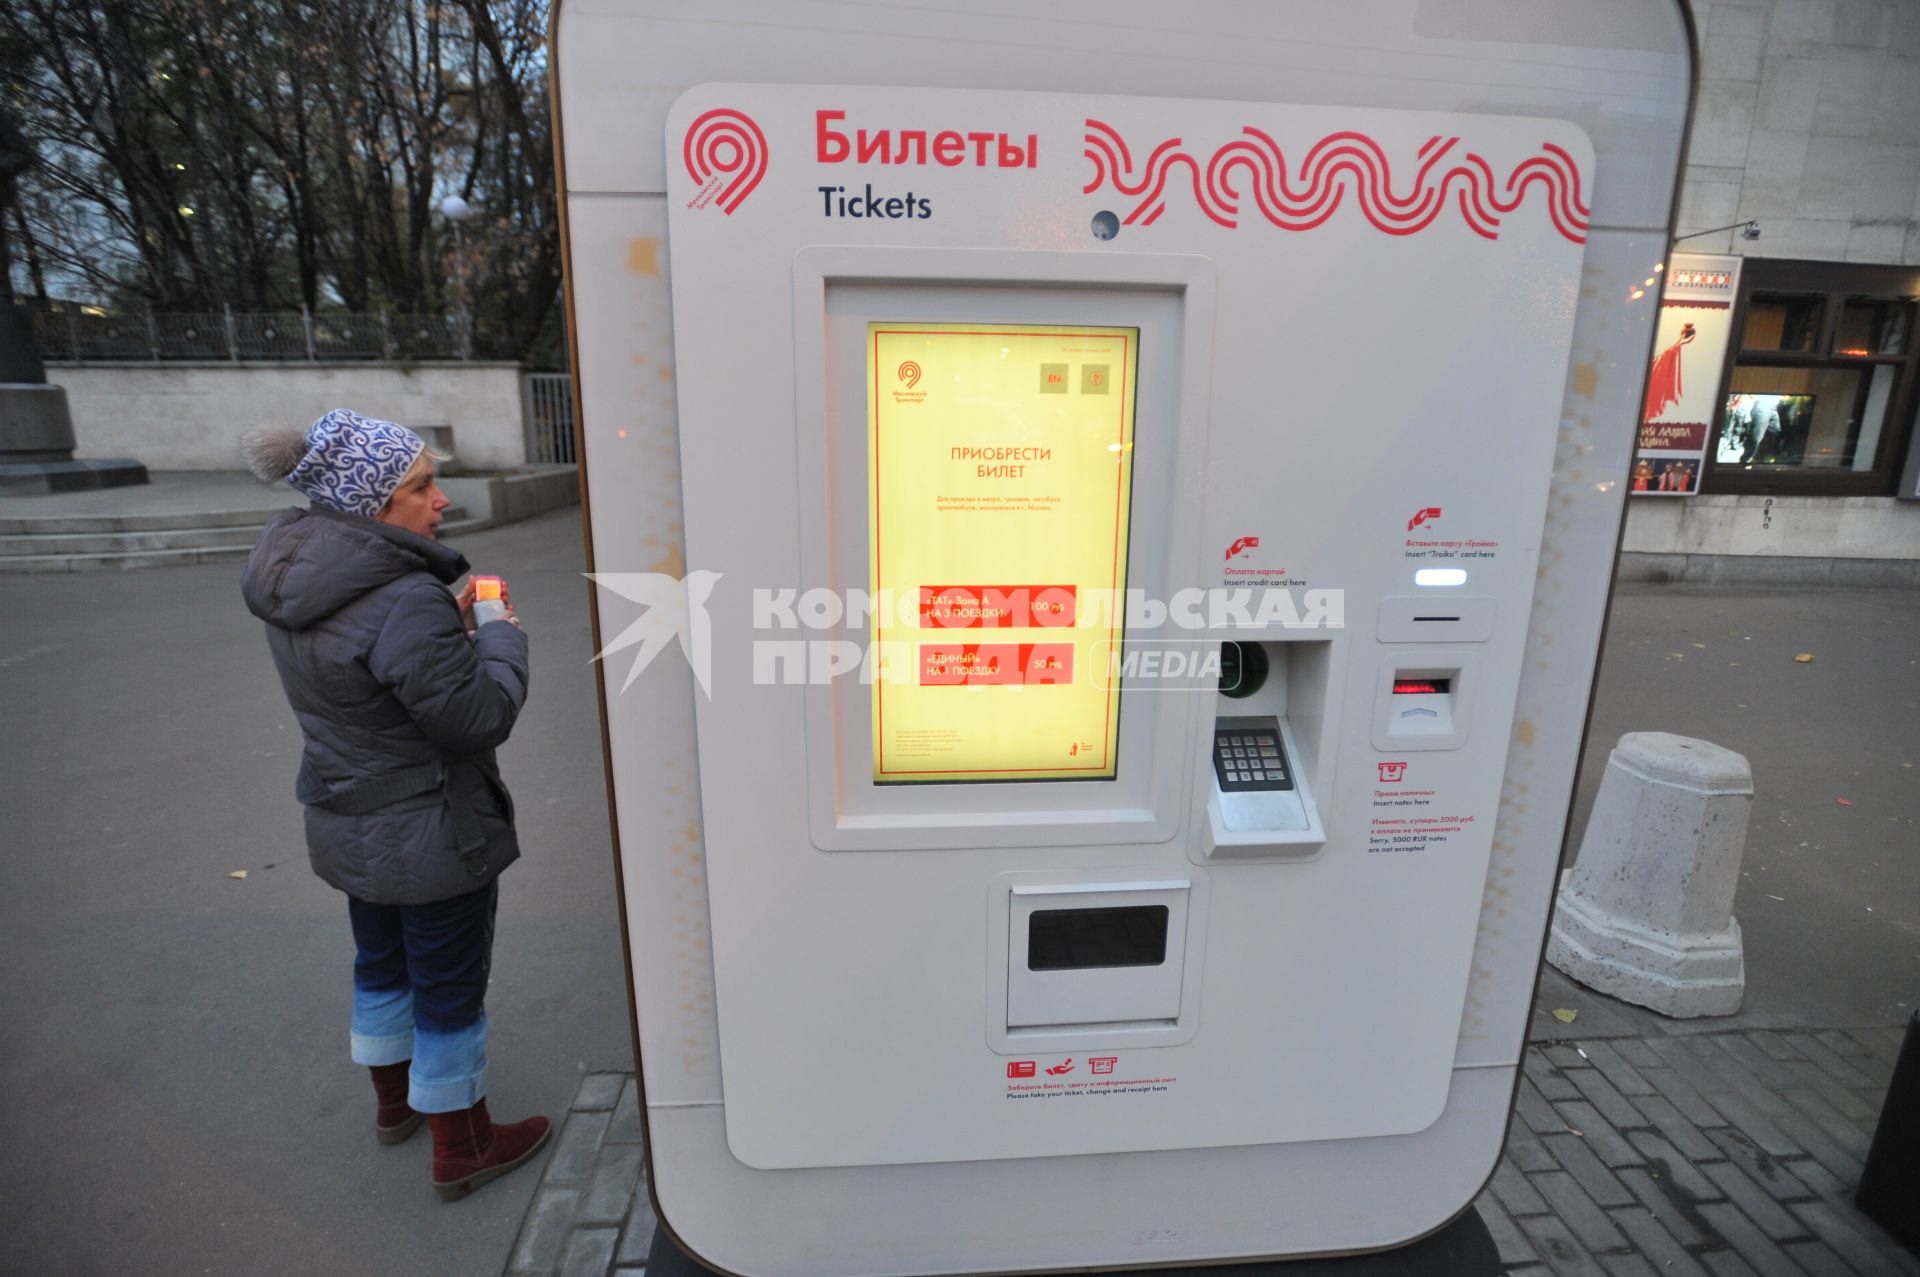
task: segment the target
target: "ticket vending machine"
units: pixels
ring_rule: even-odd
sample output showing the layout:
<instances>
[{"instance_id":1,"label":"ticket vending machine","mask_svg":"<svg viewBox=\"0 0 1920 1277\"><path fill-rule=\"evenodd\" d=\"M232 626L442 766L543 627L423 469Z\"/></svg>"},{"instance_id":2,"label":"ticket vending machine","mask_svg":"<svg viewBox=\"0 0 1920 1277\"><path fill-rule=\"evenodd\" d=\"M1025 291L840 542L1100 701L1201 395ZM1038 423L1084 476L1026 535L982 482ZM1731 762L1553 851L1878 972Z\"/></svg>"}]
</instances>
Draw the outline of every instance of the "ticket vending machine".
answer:
<instances>
[{"instance_id":1,"label":"ticket vending machine","mask_svg":"<svg viewBox=\"0 0 1920 1277\"><path fill-rule=\"evenodd\" d=\"M1601 633L1692 85L1687 14L1671 0L1589 6L1498 3L1052 4L1023 15L932 3L876 6L566 0L553 39L573 341L609 777L655 1201L662 1223L689 1253L722 1272L845 1277L1168 1265L1389 1248L1439 1228L1475 1198L1502 1149Z\"/></svg>"}]
</instances>

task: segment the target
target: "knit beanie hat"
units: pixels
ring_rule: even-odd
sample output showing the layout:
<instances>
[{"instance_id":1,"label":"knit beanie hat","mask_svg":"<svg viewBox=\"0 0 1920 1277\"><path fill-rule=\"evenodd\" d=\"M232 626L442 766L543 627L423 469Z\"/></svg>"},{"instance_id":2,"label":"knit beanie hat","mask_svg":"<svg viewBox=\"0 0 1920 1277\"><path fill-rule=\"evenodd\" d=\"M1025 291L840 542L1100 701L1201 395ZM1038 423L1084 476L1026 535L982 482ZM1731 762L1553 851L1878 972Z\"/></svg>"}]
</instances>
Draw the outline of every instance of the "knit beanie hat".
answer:
<instances>
[{"instance_id":1,"label":"knit beanie hat","mask_svg":"<svg viewBox=\"0 0 1920 1277\"><path fill-rule=\"evenodd\" d=\"M298 427L259 427L241 436L241 450L251 470L264 482L284 480L319 505L340 511L373 517L383 508L427 445L419 435L404 426L364 416L345 409L334 409L301 432Z\"/></svg>"}]
</instances>

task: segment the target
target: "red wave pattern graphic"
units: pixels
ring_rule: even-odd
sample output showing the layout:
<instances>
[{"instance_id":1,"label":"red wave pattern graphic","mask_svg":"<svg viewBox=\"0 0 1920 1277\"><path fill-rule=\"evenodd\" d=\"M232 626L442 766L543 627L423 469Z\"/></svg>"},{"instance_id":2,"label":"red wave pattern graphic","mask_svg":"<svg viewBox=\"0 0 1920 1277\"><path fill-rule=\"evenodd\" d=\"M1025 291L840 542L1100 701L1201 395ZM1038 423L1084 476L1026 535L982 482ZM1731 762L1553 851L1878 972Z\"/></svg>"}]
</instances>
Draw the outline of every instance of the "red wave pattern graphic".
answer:
<instances>
[{"instance_id":1,"label":"red wave pattern graphic","mask_svg":"<svg viewBox=\"0 0 1920 1277\"><path fill-rule=\"evenodd\" d=\"M1469 228L1484 238L1497 240L1502 217L1520 208L1531 186L1544 186L1547 212L1558 233L1574 243L1585 243L1591 209L1584 200L1579 166L1568 152L1551 142L1513 168L1502 184L1487 160L1470 151L1446 164L1461 139L1435 136L1421 146L1410 182L1396 192L1389 158L1381 146L1366 134L1347 130L1326 136L1309 149L1290 179L1287 158L1271 136L1252 126L1214 151L1204 168L1177 136L1153 148L1137 178L1132 152L1118 131L1102 121L1086 119L1086 155L1094 164L1093 178L1083 190L1090 194L1110 183L1118 193L1139 199L1122 223L1151 225L1165 212L1168 188L1176 169L1185 170L1177 185L1189 186L1202 213L1224 228L1239 225L1244 197L1249 195L1265 220L1284 230L1305 231L1327 222L1351 193L1363 216L1384 234L1409 235L1430 227L1453 202Z\"/></svg>"},{"instance_id":2,"label":"red wave pattern graphic","mask_svg":"<svg viewBox=\"0 0 1920 1277\"><path fill-rule=\"evenodd\" d=\"M686 169L695 182L705 184L718 178L725 183L713 200L729 217L766 174L767 142L759 126L748 116L732 109L716 108L701 114L688 129L683 146Z\"/></svg>"}]
</instances>

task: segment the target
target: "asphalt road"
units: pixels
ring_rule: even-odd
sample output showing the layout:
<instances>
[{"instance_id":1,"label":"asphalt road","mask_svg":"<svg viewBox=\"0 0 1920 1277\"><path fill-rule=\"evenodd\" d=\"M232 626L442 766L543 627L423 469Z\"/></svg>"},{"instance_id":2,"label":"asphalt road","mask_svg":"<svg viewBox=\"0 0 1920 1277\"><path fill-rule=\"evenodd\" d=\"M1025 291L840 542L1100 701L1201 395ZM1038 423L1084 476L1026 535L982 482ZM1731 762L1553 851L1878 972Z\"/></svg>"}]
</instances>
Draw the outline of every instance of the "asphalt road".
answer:
<instances>
[{"instance_id":1,"label":"asphalt road","mask_svg":"<svg viewBox=\"0 0 1920 1277\"><path fill-rule=\"evenodd\" d=\"M537 1177L515 1174L454 1205L430 1192L428 1133L394 1149L374 1142L369 1079L346 1056L352 949L342 897L310 874L292 789L300 744L260 630L239 599L237 563L130 573L0 579L0 695L6 739L0 781L0 1181L0 1272L30 1274L491 1274L500 1272ZM504 875L491 991L490 1108L504 1118L564 1111L582 1072L632 1068L591 667L578 513L575 508L458 542L478 568L506 575L533 645L530 700L501 760L519 807L524 859Z\"/></svg>"},{"instance_id":2,"label":"asphalt road","mask_svg":"<svg viewBox=\"0 0 1920 1277\"><path fill-rule=\"evenodd\" d=\"M1735 912L1744 932L1747 996L1735 1023L1753 1027L1902 1025L1920 1002L1920 594L1892 590L1698 590L1624 585L1615 596L1567 853L1570 864L1611 746L1624 732L1655 730L1702 738L1748 756L1756 789ZM1642 1029L1654 1032L1727 1025L1723 1019Z\"/></svg>"},{"instance_id":3,"label":"asphalt road","mask_svg":"<svg viewBox=\"0 0 1920 1277\"><path fill-rule=\"evenodd\" d=\"M0 789L0 1197L0 1273L497 1274L535 1182L517 1174L451 1206L430 1194L426 1136L392 1149L372 1140L370 1086L345 1053L351 946L341 899L307 871L292 786L299 744L257 626L238 600L236 564L111 575L0 578L0 718L7 732ZM1903 1023L1920 988L1920 598L1891 592L1698 593L1630 587L1617 596L1574 828L1580 829L1610 742L1623 731L1659 729L1707 738L1751 757L1758 791L1738 909L1748 940L1748 1023L1825 1026ZM492 1106L505 1118L562 1111L582 1072L631 1068L576 510L461 540L476 567L506 575L534 643L533 696L501 760L519 803L526 858L505 876L491 997Z\"/></svg>"}]
</instances>

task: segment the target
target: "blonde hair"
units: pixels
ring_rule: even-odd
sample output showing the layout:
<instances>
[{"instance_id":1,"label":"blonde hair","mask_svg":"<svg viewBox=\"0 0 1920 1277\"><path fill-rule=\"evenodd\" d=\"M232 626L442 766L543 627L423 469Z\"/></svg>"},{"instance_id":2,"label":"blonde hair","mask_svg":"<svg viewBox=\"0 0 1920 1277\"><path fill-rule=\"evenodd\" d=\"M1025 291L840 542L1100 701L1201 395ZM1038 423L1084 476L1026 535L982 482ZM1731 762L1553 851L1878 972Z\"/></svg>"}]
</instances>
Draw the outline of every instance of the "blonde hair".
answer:
<instances>
[{"instance_id":1,"label":"blonde hair","mask_svg":"<svg viewBox=\"0 0 1920 1277\"><path fill-rule=\"evenodd\" d=\"M451 460L451 454L438 452L429 446L424 446L415 458L376 513L376 518L390 508L394 495L429 471L433 463Z\"/></svg>"},{"instance_id":2,"label":"blonde hair","mask_svg":"<svg viewBox=\"0 0 1920 1277\"><path fill-rule=\"evenodd\" d=\"M436 462L449 459L436 453L429 447L423 447L401 479L396 488L403 487L417 479Z\"/></svg>"}]
</instances>

